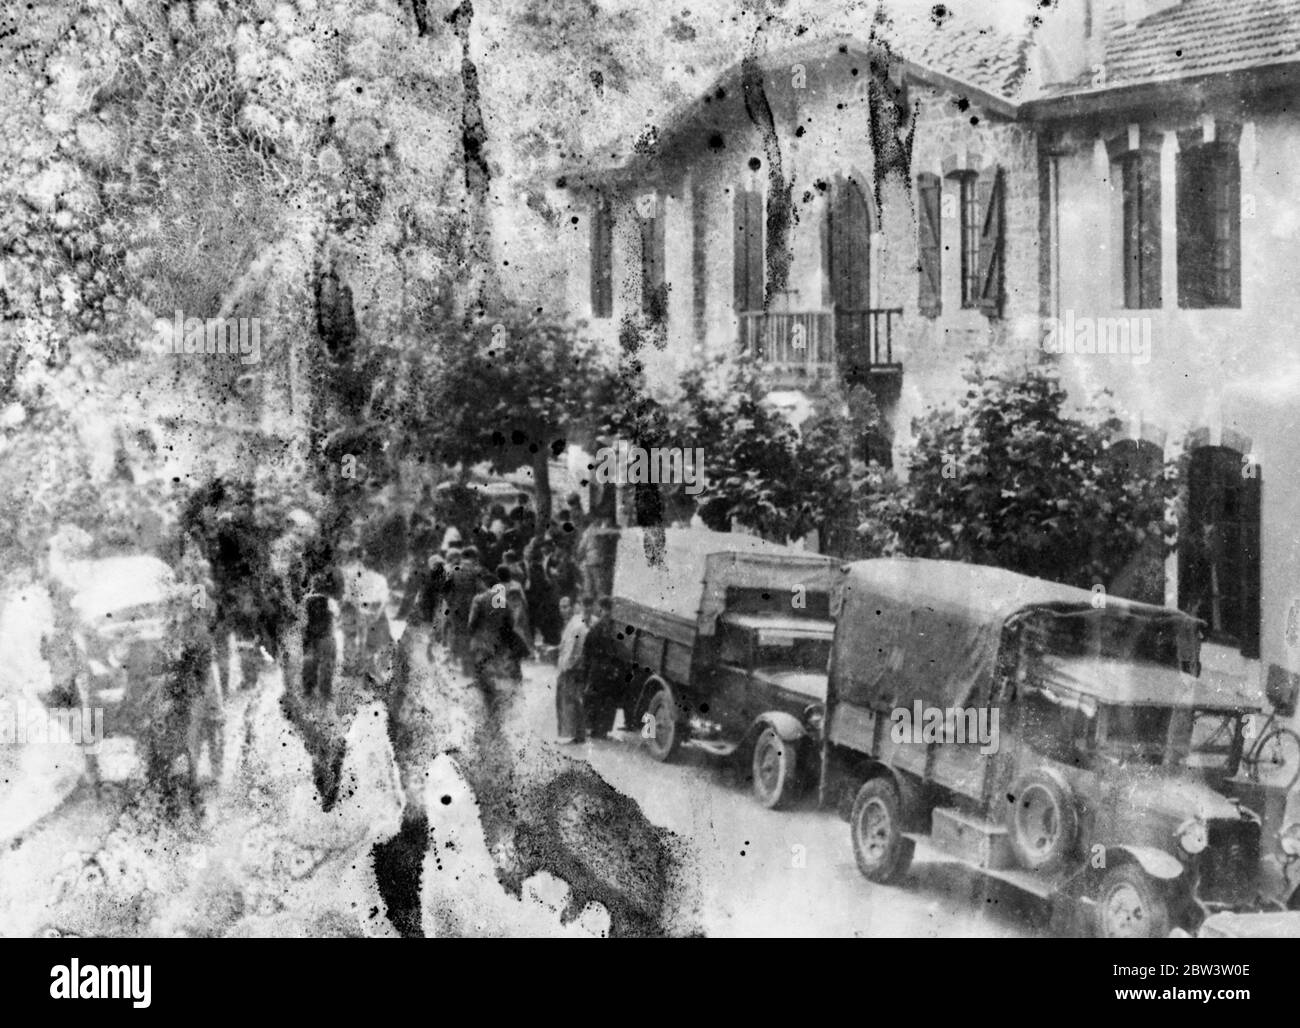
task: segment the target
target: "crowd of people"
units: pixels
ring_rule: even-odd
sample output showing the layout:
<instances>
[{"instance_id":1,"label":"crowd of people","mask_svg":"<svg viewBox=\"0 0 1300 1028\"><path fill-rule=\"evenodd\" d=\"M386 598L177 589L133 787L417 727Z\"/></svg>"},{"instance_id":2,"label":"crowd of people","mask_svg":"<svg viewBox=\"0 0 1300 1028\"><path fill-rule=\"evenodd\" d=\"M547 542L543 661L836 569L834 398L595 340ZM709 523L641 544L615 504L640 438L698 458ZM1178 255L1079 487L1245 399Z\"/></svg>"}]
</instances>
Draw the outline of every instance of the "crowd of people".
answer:
<instances>
[{"instance_id":1,"label":"crowd of people","mask_svg":"<svg viewBox=\"0 0 1300 1028\"><path fill-rule=\"evenodd\" d=\"M589 736L603 737L612 729L618 707L628 703L621 695L621 679L608 657L612 652L609 597L601 595L599 533L610 526L606 519L585 517L578 496L571 496L556 514L548 531L539 534L527 494L520 494L511 510L498 503L487 508L476 526L467 531L457 526L421 523L412 536L412 568L398 616L411 623L428 625L430 657L435 646L444 646L449 658L483 690L490 706L496 706L522 682L522 660L530 656L554 656L557 666L557 716L559 735L564 742L582 742ZM632 710L625 710L625 722L631 724Z\"/></svg>"},{"instance_id":2,"label":"crowd of people","mask_svg":"<svg viewBox=\"0 0 1300 1028\"><path fill-rule=\"evenodd\" d=\"M391 615L427 635L427 657L447 660L472 680L498 715L522 682L522 662L531 656L557 664L557 728L563 742L579 742L611 732L619 707L629 728L634 714L613 658L615 635L602 567L608 555L600 541L609 519L587 516L576 494L566 498L542 533L529 495L486 506L473 524L456 524L422 513L438 505L419 506L410 516L389 514L366 525L346 524L330 543L315 520L294 511L275 532L257 522L250 491L219 482L196 495L185 515L171 563L178 587L161 645L136 639L123 661L132 685L132 715L148 782L175 808L184 794L198 803L200 756L206 749L214 779L222 775L224 706L236 688L255 686L262 669L280 664L296 711L328 718L340 686L388 699L397 649ZM83 631L64 596L65 614L43 645L59 706L88 704L89 661ZM88 756L87 777L98 787L98 765ZM174 769L184 756L187 773L180 779Z\"/></svg>"}]
</instances>

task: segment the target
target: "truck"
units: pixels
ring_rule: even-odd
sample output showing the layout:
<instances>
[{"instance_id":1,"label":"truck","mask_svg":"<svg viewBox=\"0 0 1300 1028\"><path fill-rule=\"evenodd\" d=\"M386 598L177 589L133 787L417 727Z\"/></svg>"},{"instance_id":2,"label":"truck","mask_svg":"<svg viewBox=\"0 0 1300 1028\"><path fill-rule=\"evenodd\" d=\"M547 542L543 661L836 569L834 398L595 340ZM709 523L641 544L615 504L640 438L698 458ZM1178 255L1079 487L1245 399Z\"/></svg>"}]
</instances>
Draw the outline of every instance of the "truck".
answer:
<instances>
[{"instance_id":1,"label":"truck","mask_svg":"<svg viewBox=\"0 0 1300 1028\"><path fill-rule=\"evenodd\" d=\"M1261 698L1200 675L1200 621L1182 612L982 566L923 559L876 559L848 565L835 595L836 628L828 686L820 799L849 821L851 845L860 871L870 882L900 882L920 842L979 874L1045 900L1073 926L1081 917L1103 937L1160 937L1176 930L1192 933L1213 914L1256 910L1261 881L1261 818L1231 795L1244 750L1243 722L1259 711Z\"/></svg>"},{"instance_id":2,"label":"truck","mask_svg":"<svg viewBox=\"0 0 1300 1028\"><path fill-rule=\"evenodd\" d=\"M683 746L697 747L750 771L754 796L770 810L788 806L817 775L830 649L834 628L830 615L831 594L839 574L839 561L741 534L670 528L617 530L606 583L617 631L613 663L622 671L626 713L630 711L647 752L656 761L670 761Z\"/></svg>"}]
</instances>

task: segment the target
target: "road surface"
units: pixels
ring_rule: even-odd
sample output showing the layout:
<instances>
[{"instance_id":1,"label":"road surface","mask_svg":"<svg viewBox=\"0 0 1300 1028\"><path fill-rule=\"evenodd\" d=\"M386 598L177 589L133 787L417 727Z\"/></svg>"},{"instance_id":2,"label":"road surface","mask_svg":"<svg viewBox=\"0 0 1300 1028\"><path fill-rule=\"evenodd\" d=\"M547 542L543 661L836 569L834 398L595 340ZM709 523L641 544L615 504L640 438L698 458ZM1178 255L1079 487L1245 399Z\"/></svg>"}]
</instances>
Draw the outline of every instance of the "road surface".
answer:
<instances>
[{"instance_id":1,"label":"road surface","mask_svg":"<svg viewBox=\"0 0 1300 1028\"><path fill-rule=\"evenodd\" d=\"M568 746L555 743L555 668L529 662L520 712L529 730L571 756L585 760L614 787L636 800L649 820L689 839L698 852L706 899L704 931L710 936L796 936L1039 937L1047 935L1046 914L1011 891L982 883L959 866L920 850L907 879L899 888L866 882L855 866L847 824L830 811L817 810L812 797L790 811L769 811L756 804L745 786L734 784L723 762L686 746L670 764L658 764L639 748L635 734L618 731L609 739Z\"/></svg>"}]
</instances>

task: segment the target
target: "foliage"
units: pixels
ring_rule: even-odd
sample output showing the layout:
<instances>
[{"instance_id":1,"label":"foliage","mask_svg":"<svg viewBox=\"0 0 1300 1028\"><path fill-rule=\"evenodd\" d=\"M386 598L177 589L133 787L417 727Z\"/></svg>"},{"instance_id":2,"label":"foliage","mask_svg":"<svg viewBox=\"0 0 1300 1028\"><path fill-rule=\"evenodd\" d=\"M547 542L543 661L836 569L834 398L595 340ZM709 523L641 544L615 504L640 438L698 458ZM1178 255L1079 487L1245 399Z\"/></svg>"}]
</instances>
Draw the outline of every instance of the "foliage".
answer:
<instances>
[{"instance_id":1,"label":"foliage","mask_svg":"<svg viewBox=\"0 0 1300 1028\"><path fill-rule=\"evenodd\" d=\"M537 493L539 531L544 531L550 516L549 460L564 453L571 433L589 431L594 423L599 396L611 394L608 379L611 371L594 345L582 339L573 326L518 307L504 306L494 317L471 320L444 319L432 328L433 345L402 360L406 383L399 398L386 406L386 420L408 445L447 465L488 462L495 471L506 474L526 464L533 469Z\"/></svg>"},{"instance_id":2,"label":"foliage","mask_svg":"<svg viewBox=\"0 0 1300 1028\"><path fill-rule=\"evenodd\" d=\"M998 566L1083 587L1113 582L1131 561L1154 546L1163 547L1169 530L1164 520L1176 476L1172 464L1165 473L1148 476L1134 473L1111 452L1111 441L1121 423L1103 403L1098 403L1099 416L1087 422L1067 415L1065 392L1049 363L992 374L975 363L965 375L969 388L956 409L937 409L921 420L906 487L880 494L870 505L867 532L892 534L891 551L914 556L950 559Z\"/></svg>"}]
</instances>

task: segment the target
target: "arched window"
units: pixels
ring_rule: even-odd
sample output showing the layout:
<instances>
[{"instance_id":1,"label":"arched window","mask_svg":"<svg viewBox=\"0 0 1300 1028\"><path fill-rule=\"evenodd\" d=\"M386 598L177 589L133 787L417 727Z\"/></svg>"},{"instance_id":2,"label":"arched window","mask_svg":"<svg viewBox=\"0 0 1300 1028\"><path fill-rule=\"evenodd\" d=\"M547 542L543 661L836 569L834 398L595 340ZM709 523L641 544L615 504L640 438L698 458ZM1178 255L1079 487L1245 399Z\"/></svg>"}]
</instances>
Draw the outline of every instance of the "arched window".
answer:
<instances>
[{"instance_id":1,"label":"arched window","mask_svg":"<svg viewBox=\"0 0 1300 1028\"><path fill-rule=\"evenodd\" d=\"M1185 308L1240 308L1240 167L1235 132L1227 125L1221 125L1216 140L1180 150L1177 163L1177 270L1179 306Z\"/></svg>"},{"instance_id":2,"label":"arched window","mask_svg":"<svg viewBox=\"0 0 1300 1028\"><path fill-rule=\"evenodd\" d=\"M1158 309L1162 303L1161 280L1160 165L1159 136L1142 132L1136 147L1127 135L1116 136L1108 142L1107 149L1122 191L1121 220L1123 275L1123 307L1130 309Z\"/></svg>"},{"instance_id":3,"label":"arched window","mask_svg":"<svg viewBox=\"0 0 1300 1028\"><path fill-rule=\"evenodd\" d=\"M1210 639L1241 647L1243 656L1259 656L1260 616L1260 508L1261 474L1259 466L1248 461L1239 450L1221 446L1205 446L1192 451L1188 471L1186 516L1179 544L1179 607L1207 622Z\"/></svg>"},{"instance_id":4,"label":"arched window","mask_svg":"<svg viewBox=\"0 0 1300 1028\"><path fill-rule=\"evenodd\" d=\"M1107 586L1112 594L1126 598L1157 604L1163 603L1165 598L1165 571L1162 544L1160 538L1152 538L1129 555ZM1124 478L1137 482L1156 482L1163 476L1163 449L1155 443L1144 439L1124 439L1113 443L1109 450L1111 460L1117 464Z\"/></svg>"}]
</instances>

